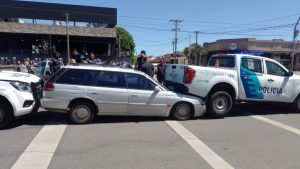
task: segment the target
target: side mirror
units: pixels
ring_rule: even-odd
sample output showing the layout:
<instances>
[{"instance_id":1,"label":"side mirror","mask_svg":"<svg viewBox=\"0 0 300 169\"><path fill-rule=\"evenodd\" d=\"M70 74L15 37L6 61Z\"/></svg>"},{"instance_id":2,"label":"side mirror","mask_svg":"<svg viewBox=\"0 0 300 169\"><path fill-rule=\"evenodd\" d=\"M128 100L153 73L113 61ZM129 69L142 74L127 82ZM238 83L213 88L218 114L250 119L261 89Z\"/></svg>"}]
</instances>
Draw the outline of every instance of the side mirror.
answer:
<instances>
[{"instance_id":1,"label":"side mirror","mask_svg":"<svg viewBox=\"0 0 300 169\"><path fill-rule=\"evenodd\" d=\"M291 71L289 71L287 75L288 77L293 76L293 72Z\"/></svg>"},{"instance_id":2,"label":"side mirror","mask_svg":"<svg viewBox=\"0 0 300 169\"><path fill-rule=\"evenodd\" d=\"M157 92L160 92L161 90L159 86L155 86L155 90L153 91Z\"/></svg>"}]
</instances>

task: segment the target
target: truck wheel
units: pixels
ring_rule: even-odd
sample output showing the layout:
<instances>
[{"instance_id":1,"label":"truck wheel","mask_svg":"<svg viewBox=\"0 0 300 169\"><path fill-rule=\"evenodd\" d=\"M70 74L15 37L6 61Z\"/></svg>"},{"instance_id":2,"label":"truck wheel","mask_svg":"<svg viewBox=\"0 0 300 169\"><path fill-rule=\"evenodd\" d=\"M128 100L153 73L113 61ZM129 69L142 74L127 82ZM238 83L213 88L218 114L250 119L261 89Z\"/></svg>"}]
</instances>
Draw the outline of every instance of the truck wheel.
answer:
<instances>
[{"instance_id":1,"label":"truck wheel","mask_svg":"<svg viewBox=\"0 0 300 169\"><path fill-rule=\"evenodd\" d=\"M8 104L4 102L4 104L1 99L2 104L1 102L0 105L0 129L2 129L9 126L12 122L13 120L13 116L12 111L9 107L9 105L6 105Z\"/></svg>"},{"instance_id":2,"label":"truck wheel","mask_svg":"<svg viewBox=\"0 0 300 169\"><path fill-rule=\"evenodd\" d=\"M186 120L190 119L193 115L193 108L187 103L181 102L183 103L178 103L172 108L172 112L171 112L172 117L176 120Z\"/></svg>"},{"instance_id":3,"label":"truck wheel","mask_svg":"<svg viewBox=\"0 0 300 169\"><path fill-rule=\"evenodd\" d=\"M298 95L298 96L294 102L292 106L293 106L293 108L296 112L300 112L300 95Z\"/></svg>"},{"instance_id":4,"label":"truck wheel","mask_svg":"<svg viewBox=\"0 0 300 169\"><path fill-rule=\"evenodd\" d=\"M79 101L74 103L71 105L71 108L68 114L71 121L77 124L86 124L90 122L94 119L94 111L95 111L93 107L90 103L83 101Z\"/></svg>"},{"instance_id":5,"label":"truck wheel","mask_svg":"<svg viewBox=\"0 0 300 169\"><path fill-rule=\"evenodd\" d=\"M209 112L213 117L220 118L227 116L232 107L232 99L230 95L227 92L223 91L219 91L214 93L209 97L208 108L209 108Z\"/></svg>"}]
</instances>

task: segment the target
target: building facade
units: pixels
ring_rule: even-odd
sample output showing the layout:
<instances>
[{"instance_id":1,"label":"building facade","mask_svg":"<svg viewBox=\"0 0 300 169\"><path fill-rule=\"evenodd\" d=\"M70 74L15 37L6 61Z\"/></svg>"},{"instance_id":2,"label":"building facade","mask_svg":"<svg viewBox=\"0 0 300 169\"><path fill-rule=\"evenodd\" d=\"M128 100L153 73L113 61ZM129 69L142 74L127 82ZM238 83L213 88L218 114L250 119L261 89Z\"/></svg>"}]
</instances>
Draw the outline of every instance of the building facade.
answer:
<instances>
[{"instance_id":1,"label":"building facade","mask_svg":"<svg viewBox=\"0 0 300 169\"><path fill-rule=\"evenodd\" d=\"M21 60L24 58L47 58L52 57L54 53L59 53L62 58L66 61L68 51L72 52L75 49L81 53L92 53L101 58L106 59L111 59L116 56L117 38L115 27L117 23L117 9L113 8L109 8L85 6L50 3L35 2L8 0L1 0L0 5L0 64L3 63L3 59L17 60ZM68 20L68 27L66 24ZM69 42L67 39L69 36Z\"/></svg>"},{"instance_id":2,"label":"building facade","mask_svg":"<svg viewBox=\"0 0 300 169\"><path fill-rule=\"evenodd\" d=\"M293 41L284 41L283 39L263 40L258 40L254 38L244 38L240 39L227 39L217 40L216 42L208 43L204 43L204 47L208 50L208 58L214 54L226 53L227 54L236 54L240 53L257 55L266 57L274 59L286 66L287 68L291 68L291 54L293 50ZM300 70L300 45L297 41L296 44L295 54L294 67L295 70Z\"/></svg>"}]
</instances>

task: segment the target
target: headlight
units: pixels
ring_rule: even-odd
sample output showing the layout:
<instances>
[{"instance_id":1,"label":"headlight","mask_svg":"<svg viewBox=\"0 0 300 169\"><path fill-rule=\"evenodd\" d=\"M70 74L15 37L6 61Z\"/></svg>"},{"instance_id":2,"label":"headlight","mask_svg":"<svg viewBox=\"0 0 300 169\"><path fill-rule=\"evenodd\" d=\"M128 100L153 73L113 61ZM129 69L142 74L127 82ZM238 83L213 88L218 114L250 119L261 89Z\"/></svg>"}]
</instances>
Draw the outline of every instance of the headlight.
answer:
<instances>
[{"instance_id":1,"label":"headlight","mask_svg":"<svg viewBox=\"0 0 300 169\"><path fill-rule=\"evenodd\" d=\"M18 90L20 91L29 92L31 93L32 92L30 86L30 84L29 83L19 82L10 82L10 84Z\"/></svg>"}]
</instances>

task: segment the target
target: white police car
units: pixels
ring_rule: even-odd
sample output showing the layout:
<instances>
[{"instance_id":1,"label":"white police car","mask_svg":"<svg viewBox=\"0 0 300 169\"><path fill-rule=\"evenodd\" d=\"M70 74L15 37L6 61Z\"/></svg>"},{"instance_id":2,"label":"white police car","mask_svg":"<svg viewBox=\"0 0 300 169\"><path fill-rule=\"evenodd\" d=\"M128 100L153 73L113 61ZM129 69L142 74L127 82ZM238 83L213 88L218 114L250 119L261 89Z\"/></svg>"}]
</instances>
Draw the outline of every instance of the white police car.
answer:
<instances>
[{"instance_id":1,"label":"white police car","mask_svg":"<svg viewBox=\"0 0 300 169\"><path fill-rule=\"evenodd\" d=\"M0 74L0 128L3 128L9 125L15 118L37 111L40 105L40 100L39 100L42 96L42 87L43 83L40 78L34 75L27 73L16 72L2 71Z\"/></svg>"}]
</instances>

